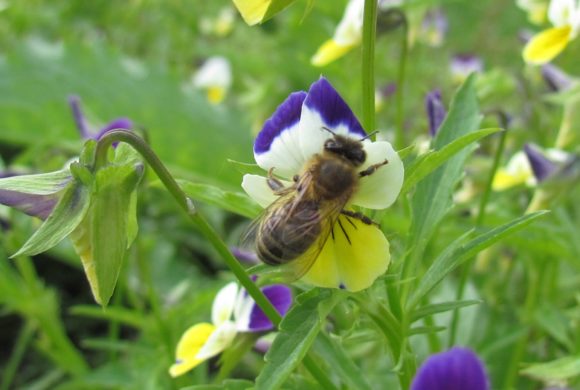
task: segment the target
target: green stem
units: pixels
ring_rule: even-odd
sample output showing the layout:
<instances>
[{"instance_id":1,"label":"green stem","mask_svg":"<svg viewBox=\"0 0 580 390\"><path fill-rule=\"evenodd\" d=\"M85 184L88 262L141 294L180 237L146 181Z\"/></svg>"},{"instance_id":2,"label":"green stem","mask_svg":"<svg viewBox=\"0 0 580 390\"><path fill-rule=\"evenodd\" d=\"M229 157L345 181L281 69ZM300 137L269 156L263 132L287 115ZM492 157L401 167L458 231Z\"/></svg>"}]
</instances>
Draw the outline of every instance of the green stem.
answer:
<instances>
[{"instance_id":1,"label":"green stem","mask_svg":"<svg viewBox=\"0 0 580 390\"><path fill-rule=\"evenodd\" d=\"M132 146L147 162L170 193L192 221L204 237L208 240L223 259L241 284L272 323L278 328L282 318L273 305L251 279L245 270L231 253L226 245L215 231L195 209L192 202L182 190L158 157L144 140L134 133L126 130L113 130L100 139L96 147L94 169L103 166L107 163L107 155L109 147L116 142L125 142ZM331 381L327 376L310 357L306 356L302 361L311 374L326 388L334 388Z\"/></svg>"},{"instance_id":2,"label":"green stem","mask_svg":"<svg viewBox=\"0 0 580 390\"><path fill-rule=\"evenodd\" d=\"M475 225L476 229L483 225L485 218L486 208L491 192L493 180L498 169L504 150L507 133L506 129L499 136L498 146L495 154L494 159L487 181L486 186L481 198ZM466 263L462 268L458 287L456 293L456 300L460 300L463 299L465 288L473 267L473 260ZM453 310L448 347L454 346L456 339L457 329L460 317L460 309ZM506 114L500 111L498 114L500 118L501 125L504 129L508 128L508 120Z\"/></svg>"},{"instance_id":3,"label":"green stem","mask_svg":"<svg viewBox=\"0 0 580 390\"><path fill-rule=\"evenodd\" d=\"M367 132L371 132L375 130L375 92L374 71L375 49L376 31L377 9L377 0L365 0L364 9L362 53L362 123L364 128Z\"/></svg>"},{"instance_id":4,"label":"green stem","mask_svg":"<svg viewBox=\"0 0 580 390\"><path fill-rule=\"evenodd\" d=\"M404 109L403 105L404 101L404 92L408 51L408 24L406 16L401 11L402 23L401 50L399 61L398 79L396 93L396 106L397 110L396 123L397 123L395 137L395 145L396 149L401 149L406 145L404 129Z\"/></svg>"}]
</instances>

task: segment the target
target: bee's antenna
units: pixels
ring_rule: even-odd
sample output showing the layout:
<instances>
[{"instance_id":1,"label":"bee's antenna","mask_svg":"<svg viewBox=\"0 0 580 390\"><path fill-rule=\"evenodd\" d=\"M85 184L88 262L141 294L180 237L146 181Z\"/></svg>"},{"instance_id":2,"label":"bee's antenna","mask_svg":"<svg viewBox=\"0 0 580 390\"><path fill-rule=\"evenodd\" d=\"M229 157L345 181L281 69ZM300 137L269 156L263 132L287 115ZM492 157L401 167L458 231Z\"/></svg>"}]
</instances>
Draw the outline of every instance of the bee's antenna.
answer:
<instances>
[{"instance_id":1,"label":"bee's antenna","mask_svg":"<svg viewBox=\"0 0 580 390\"><path fill-rule=\"evenodd\" d=\"M320 127L324 130L328 131L330 133L335 136L336 136L336 133L334 132L330 129L324 126Z\"/></svg>"},{"instance_id":2,"label":"bee's antenna","mask_svg":"<svg viewBox=\"0 0 580 390\"><path fill-rule=\"evenodd\" d=\"M373 136L379 133L379 132L380 131L376 130L371 133L365 136L358 141L362 141L368 139Z\"/></svg>"}]
</instances>

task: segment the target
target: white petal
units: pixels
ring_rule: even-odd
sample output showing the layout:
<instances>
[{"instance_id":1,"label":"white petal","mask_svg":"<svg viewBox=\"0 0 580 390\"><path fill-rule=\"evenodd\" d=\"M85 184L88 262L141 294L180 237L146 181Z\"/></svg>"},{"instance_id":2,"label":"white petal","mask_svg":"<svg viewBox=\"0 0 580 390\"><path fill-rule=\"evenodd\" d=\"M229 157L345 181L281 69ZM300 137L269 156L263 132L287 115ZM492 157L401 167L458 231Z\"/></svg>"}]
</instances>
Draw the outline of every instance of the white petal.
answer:
<instances>
[{"instance_id":1,"label":"white petal","mask_svg":"<svg viewBox=\"0 0 580 390\"><path fill-rule=\"evenodd\" d=\"M242 187L247 194L261 206L265 208L275 201L277 197L267 183L267 178L259 175L246 174L243 178ZM280 180L285 186L289 186L292 184L288 181Z\"/></svg>"},{"instance_id":2,"label":"white petal","mask_svg":"<svg viewBox=\"0 0 580 390\"><path fill-rule=\"evenodd\" d=\"M365 143L365 149L367 156L365 163L360 170L361 171L373 164L381 163L386 159L389 163L380 167L371 175L361 178L360 183L360 187L353 197L352 202L353 204L372 209L382 209L388 207L395 201L398 196L402 186L404 178L404 166L398 154L387 141L378 141L373 143Z\"/></svg>"},{"instance_id":3,"label":"white petal","mask_svg":"<svg viewBox=\"0 0 580 390\"><path fill-rule=\"evenodd\" d=\"M194 85L199 88L205 88L218 86L226 89L230 87L232 82L232 73L229 61L225 57L215 56L217 57L212 57L205 61L193 77L192 81Z\"/></svg>"},{"instance_id":4,"label":"white petal","mask_svg":"<svg viewBox=\"0 0 580 390\"><path fill-rule=\"evenodd\" d=\"M351 0L346 7L343 18L338 25L333 38L337 43L343 46L358 44L362 39L363 16L364 10L364 0Z\"/></svg>"},{"instance_id":5,"label":"white petal","mask_svg":"<svg viewBox=\"0 0 580 390\"><path fill-rule=\"evenodd\" d=\"M272 142L269 151L260 154L256 153L254 154L257 164L262 168L266 170L274 167L276 174L286 178L291 178L293 175L298 174L305 161L299 145L299 139L298 122L296 124L282 131Z\"/></svg>"},{"instance_id":6,"label":"white petal","mask_svg":"<svg viewBox=\"0 0 580 390\"><path fill-rule=\"evenodd\" d=\"M251 313L255 303L247 293L244 289L239 294L234 315L237 330L241 332L245 332L249 330L250 318Z\"/></svg>"},{"instance_id":7,"label":"white petal","mask_svg":"<svg viewBox=\"0 0 580 390\"><path fill-rule=\"evenodd\" d=\"M576 12L575 4L576 0L551 0L548 11L548 17L554 26L559 27L571 24Z\"/></svg>"},{"instance_id":8,"label":"white petal","mask_svg":"<svg viewBox=\"0 0 580 390\"><path fill-rule=\"evenodd\" d=\"M231 321L226 321L219 326L210 336L207 341L196 355L196 359L208 359L218 354L231 345L237 333L235 324Z\"/></svg>"},{"instance_id":9,"label":"white petal","mask_svg":"<svg viewBox=\"0 0 580 390\"><path fill-rule=\"evenodd\" d=\"M213 324L219 327L223 323L227 321L231 318L234 308L238 292L238 287L235 282L231 282L225 286L219 291L214 300L212 308L212 320Z\"/></svg>"}]
</instances>

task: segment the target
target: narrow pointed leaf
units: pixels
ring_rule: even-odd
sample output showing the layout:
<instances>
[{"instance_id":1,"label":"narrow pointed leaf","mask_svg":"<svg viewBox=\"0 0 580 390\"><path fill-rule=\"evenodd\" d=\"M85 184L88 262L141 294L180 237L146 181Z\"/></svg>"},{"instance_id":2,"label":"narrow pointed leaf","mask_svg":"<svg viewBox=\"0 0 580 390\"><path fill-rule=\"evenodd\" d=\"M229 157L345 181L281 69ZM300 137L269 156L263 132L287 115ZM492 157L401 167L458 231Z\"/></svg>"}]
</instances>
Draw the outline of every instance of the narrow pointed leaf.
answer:
<instances>
[{"instance_id":1,"label":"narrow pointed leaf","mask_svg":"<svg viewBox=\"0 0 580 390\"><path fill-rule=\"evenodd\" d=\"M202 385L198 385L181 388L181 390L245 390L249 389L253 387L254 383L250 381L242 379L227 379L222 384Z\"/></svg>"},{"instance_id":2,"label":"narrow pointed leaf","mask_svg":"<svg viewBox=\"0 0 580 390\"><path fill-rule=\"evenodd\" d=\"M437 257L421 279L410 300L408 307L413 307L447 275L465 261L484 249L504 238L524 228L546 213L546 211L539 211L534 213L525 215L510 222L481 234L467 242L460 245L454 246L452 250L447 250Z\"/></svg>"},{"instance_id":3,"label":"narrow pointed leaf","mask_svg":"<svg viewBox=\"0 0 580 390\"><path fill-rule=\"evenodd\" d=\"M18 252L10 257L16 257L22 255L32 256L45 251L55 246L72 232L80 223L84 217L89 207L90 202L89 195L89 189L74 182L70 182L57 204L52 212L39 228L29 239Z\"/></svg>"},{"instance_id":4,"label":"narrow pointed leaf","mask_svg":"<svg viewBox=\"0 0 580 390\"><path fill-rule=\"evenodd\" d=\"M331 290L315 288L297 297L295 306L287 313L280 325L280 331L265 357L266 363L260 374L256 379L256 390L271 390L279 388L303 359L321 329L326 317L337 302L340 295L335 293Z\"/></svg>"},{"instance_id":5,"label":"narrow pointed leaf","mask_svg":"<svg viewBox=\"0 0 580 390\"><path fill-rule=\"evenodd\" d=\"M550 362L534 364L520 371L524 375L543 381L547 383L554 382L560 382L580 377L580 355L573 356L568 356Z\"/></svg>"},{"instance_id":6,"label":"narrow pointed leaf","mask_svg":"<svg viewBox=\"0 0 580 390\"><path fill-rule=\"evenodd\" d=\"M428 316L453 310L481 303L483 301L477 300L462 300L460 301L446 302L434 304L430 304L425 306L418 309L413 312L411 322L414 322Z\"/></svg>"},{"instance_id":7,"label":"narrow pointed leaf","mask_svg":"<svg viewBox=\"0 0 580 390\"><path fill-rule=\"evenodd\" d=\"M201 201L249 218L255 218L261 213L262 209L259 205L244 193L238 192L225 191L219 188L210 185L190 182L189 181L179 180L178 183L187 196L193 199Z\"/></svg>"},{"instance_id":8,"label":"narrow pointed leaf","mask_svg":"<svg viewBox=\"0 0 580 390\"><path fill-rule=\"evenodd\" d=\"M464 135L441 148L440 150L432 151L422 157L414 164L406 170L406 176L401 192L405 193L421 180L439 167L449 159L466 147L489 135L503 130L499 128L489 128L480 130Z\"/></svg>"}]
</instances>

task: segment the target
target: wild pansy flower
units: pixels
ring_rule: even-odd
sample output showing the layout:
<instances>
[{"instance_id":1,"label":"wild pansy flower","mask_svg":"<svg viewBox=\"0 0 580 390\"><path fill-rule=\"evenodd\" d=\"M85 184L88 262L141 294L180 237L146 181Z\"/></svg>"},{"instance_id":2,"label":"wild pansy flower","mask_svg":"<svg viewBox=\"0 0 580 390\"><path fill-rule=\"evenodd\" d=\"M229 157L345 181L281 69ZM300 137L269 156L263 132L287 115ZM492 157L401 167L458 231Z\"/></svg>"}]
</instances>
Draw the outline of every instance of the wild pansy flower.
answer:
<instances>
[{"instance_id":1,"label":"wild pansy flower","mask_svg":"<svg viewBox=\"0 0 580 390\"><path fill-rule=\"evenodd\" d=\"M88 122L82 110L80 98L77 96L73 95L68 98L68 101L72 111L74 120L80 135L83 140L87 140L92 139L98 141L105 134L114 129L120 129L133 130L133 122L129 119L125 117L116 118L103 126L99 127L93 125Z\"/></svg>"},{"instance_id":2,"label":"wild pansy flower","mask_svg":"<svg viewBox=\"0 0 580 390\"><path fill-rule=\"evenodd\" d=\"M496 191L502 191L518 185L525 184L529 186L533 186L544 181L550 176L557 171L559 166L563 165L569 158L568 154L558 149L550 149L546 150L545 154L539 151L537 147L528 144L524 146L524 150L514 154L506 166L498 169L492 183L492 188Z\"/></svg>"},{"instance_id":3,"label":"wild pansy flower","mask_svg":"<svg viewBox=\"0 0 580 390\"><path fill-rule=\"evenodd\" d=\"M548 10L548 18L554 27L545 30L532 37L523 50L523 57L526 62L532 64L544 64L552 60L563 51L571 40L575 39L580 31L580 4L579 0L551 0Z\"/></svg>"},{"instance_id":4,"label":"wild pansy flower","mask_svg":"<svg viewBox=\"0 0 580 390\"><path fill-rule=\"evenodd\" d=\"M219 12L217 16L213 17L202 17L199 23L200 30L203 34L216 36L217 37L224 37L228 35L232 30L234 25L235 15L235 11L229 6L222 8Z\"/></svg>"},{"instance_id":5,"label":"wild pansy flower","mask_svg":"<svg viewBox=\"0 0 580 390\"><path fill-rule=\"evenodd\" d=\"M403 183L404 169L401 160L389 142L383 141L372 142L351 110L339 94L325 78L321 78L312 84L308 93L302 91L291 94L265 123L254 144L254 156L258 165L266 171L272 170L286 181L281 182L289 186L293 177L302 173L310 159L323 151L325 141L332 137L329 131L361 141L367 158L359 169L363 170L372 165L388 161L371 175L362 178L347 207L354 205L372 209L383 209L389 207L396 199ZM390 260L389 243L379 228L372 224L366 224L355 218L347 220L340 216L339 221L346 234L335 233L333 238L327 238L320 254L302 280L317 286L335 288L343 287L352 291L362 290L370 286L376 278L386 271ZM263 207L267 207L275 201L277 197L267 183L266 177L248 174L243 177L242 188Z\"/></svg>"},{"instance_id":6,"label":"wild pansy flower","mask_svg":"<svg viewBox=\"0 0 580 390\"><path fill-rule=\"evenodd\" d=\"M454 347L445 352L435 354L430 356L421 366L418 370L411 386L411 390L490 390L490 384L484 365L475 353L468 348L458 347Z\"/></svg>"},{"instance_id":7,"label":"wild pansy flower","mask_svg":"<svg viewBox=\"0 0 580 390\"><path fill-rule=\"evenodd\" d=\"M516 3L522 10L526 11L529 21L534 24L538 25L545 24L548 7L548 0L517 0Z\"/></svg>"},{"instance_id":8,"label":"wild pansy flower","mask_svg":"<svg viewBox=\"0 0 580 390\"><path fill-rule=\"evenodd\" d=\"M71 161L62 170L43 174L18 176L0 179L0 203L13 207L44 220L40 226L13 257L23 255L32 256L50 249L67 237L71 238L74 247L81 260L95 299L99 304L106 305L111 297L125 255L137 232L136 215L136 188L144 172L143 164L137 152L126 144L122 144L97 167L95 162L96 141L101 139L107 132L120 127L132 127L131 122L125 118L118 119L100 129L92 130L82 114L78 97L71 97L69 101L80 133L87 140L79 157Z\"/></svg>"},{"instance_id":9,"label":"wild pansy flower","mask_svg":"<svg viewBox=\"0 0 580 390\"><path fill-rule=\"evenodd\" d=\"M457 54L451 59L450 70L454 82L459 83L463 83L471 73L479 73L483 71L483 61L478 57L474 55L468 54Z\"/></svg>"},{"instance_id":10,"label":"wild pansy flower","mask_svg":"<svg viewBox=\"0 0 580 390\"><path fill-rule=\"evenodd\" d=\"M333 37L322 44L311 59L312 65L322 67L332 62L341 57L355 47L359 45L362 40L362 35L364 0L350 0L346 7L344 14L335 31Z\"/></svg>"},{"instance_id":11,"label":"wild pansy flower","mask_svg":"<svg viewBox=\"0 0 580 390\"><path fill-rule=\"evenodd\" d=\"M419 36L421 40L431 47L438 47L442 45L444 39L448 29L448 21L446 15L441 9L437 8L428 11L425 15L422 22Z\"/></svg>"},{"instance_id":12,"label":"wild pansy flower","mask_svg":"<svg viewBox=\"0 0 580 390\"><path fill-rule=\"evenodd\" d=\"M434 137L445 118L446 114L446 110L442 100L441 92L439 89L435 89L427 94L425 98L425 105L428 118L429 128L429 133L431 137Z\"/></svg>"},{"instance_id":13,"label":"wild pansy flower","mask_svg":"<svg viewBox=\"0 0 580 390\"><path fill-rule=\"evenodd\" d=\"M206 360L219 354L232 345L237 334L243 332L261 333L272 330L274 326L244 289L240 289L236 283L232 282L228 284L219 291L214 300L212 308L212 323L199 323L186 330L179 341L176 350L176 362L170 367L169 372L172 377L180 376L194 368ZM292 302L291 290L287 287L282 285L271 285L261 289L265 296L274 306L281 316L284 316L290 307Z\"/></svg>"},{"instance_id":14,"label":"wild pansy flower","mask_svg":"<svg viewBox=\"0 0 580 390\"><path fill-rule=\"evenodd\" d=\"M213 104L220 104L225 98L226 94L230 87L232 82L232 74L230 62L225 57L215 56L207 59L197 71L192 79L193 84L196 88L201 89L206 91L208 101Z\"/></svg>"}]
</instances>

